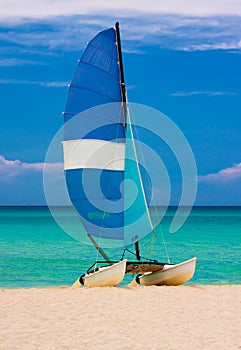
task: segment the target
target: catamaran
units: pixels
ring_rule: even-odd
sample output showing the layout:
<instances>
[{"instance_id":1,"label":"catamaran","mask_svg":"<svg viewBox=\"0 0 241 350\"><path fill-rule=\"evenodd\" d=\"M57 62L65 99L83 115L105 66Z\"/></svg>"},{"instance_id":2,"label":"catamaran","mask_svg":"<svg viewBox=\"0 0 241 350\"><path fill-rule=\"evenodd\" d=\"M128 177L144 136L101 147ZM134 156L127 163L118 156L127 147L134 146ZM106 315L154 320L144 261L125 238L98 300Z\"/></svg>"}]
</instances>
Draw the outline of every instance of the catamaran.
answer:
<instances>
[{"instance_id":1,"label":"catamaran","mask_svg":"<svg viewBox=\"0 0 241 350\"><path fill-rule=\"evenodd\" d=\"M89 287L115 286L121 282L126 274L135 274L134 284L149 285L180 285L192 278L195 270L196 257L177 264L173 264L143 259L140 252L140 241L148 234L152 234L155 230L150 214L143 172L139 163L135 137L130 113L128 107L123 66L119 25L118 21L114 27L101 31L89 42L78 63L74 77L69 87L68 97L64 114L64 137L63 144L65 177L70 199L78 213L82 223L91 242L107 263L99 267L99 260L95 261L88 271L78 278L72 287L78 287L82 285ZM103 250L107 242L113 240L126 249L131 246L135 247L135 261L129 261L123 257L118 261L111 260ZM128 179L135 183L135 192L132 185Z\"/></svg>"}]
</instances>

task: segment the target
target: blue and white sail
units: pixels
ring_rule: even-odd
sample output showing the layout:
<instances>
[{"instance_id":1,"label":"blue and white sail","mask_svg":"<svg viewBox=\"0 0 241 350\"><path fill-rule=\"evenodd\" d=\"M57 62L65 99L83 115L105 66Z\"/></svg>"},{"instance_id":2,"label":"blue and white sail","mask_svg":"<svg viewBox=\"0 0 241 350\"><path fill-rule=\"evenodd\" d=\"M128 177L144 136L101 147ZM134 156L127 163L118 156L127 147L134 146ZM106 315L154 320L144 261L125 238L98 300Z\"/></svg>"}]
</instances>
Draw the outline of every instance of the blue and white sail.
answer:
<instances>
[{"instance_id":1,"label":"blue and white sail","mask_svg":"<svg viewBox=\"0 0 241 350\"><path fill-rule=\"evenodd\" d=\"M140 230L146 224L145 235L152 230L147 213L147 205L143 185L139 177L140 175L138 167L134 164L137 160L133 148L133 137L130 133L129 122L126 117L126 108L123 103L123 84L121 80L120 55L117 44L117 34L114 27L101 32L89 42L78 64L73 80L70 85L68 98L64 116L64 139L63 143L65 176L68 190L71 201L78 212L87 232L95 237L120 241L123 246L133 243L142 237ZM133 201L133 185L125 181L130 178L135 184L136 193Z\"/></svg>"}]
</instances>

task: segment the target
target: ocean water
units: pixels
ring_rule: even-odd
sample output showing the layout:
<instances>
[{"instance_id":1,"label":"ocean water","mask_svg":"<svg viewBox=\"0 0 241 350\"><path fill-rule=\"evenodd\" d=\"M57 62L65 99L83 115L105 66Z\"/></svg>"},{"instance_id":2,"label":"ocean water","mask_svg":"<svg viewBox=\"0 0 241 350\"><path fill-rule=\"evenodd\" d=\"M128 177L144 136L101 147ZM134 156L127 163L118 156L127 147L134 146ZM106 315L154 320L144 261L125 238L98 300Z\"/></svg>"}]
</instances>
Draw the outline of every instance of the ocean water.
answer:
<instances>
[{"instance_id":1,"label":"ocean water","mask_svg":"<svg viewBox=\"0 0 241 350\"><path fill-rule=\"evenodd\" d=\"M97 255L96 249L90 245L83 244L75 240L64 232L55 221L47 207L0 207L0 288L38 287L70 285L95 262ZM168 260L167 259L163 243L163 236L171 263L178 263L194 256L198 257L195 275L187 284L241 284L241 207L194 207L188 219L182 228L175 234L169 234L169 226L176 209L171 207L160 225L152 252L151 258L164 262ZM113 258L118 260L122 257L123 248L112 249L108 248L106 253ZM67 218L71 223L71 214L67 208L58 208L58 216ZM141 242L141 253L146 254L150 242L149 238ZM132 276L126 276L121 285L127 284L131 280ZM127 258L133 259L129 252Z\"/></svg>"}]
</instances>

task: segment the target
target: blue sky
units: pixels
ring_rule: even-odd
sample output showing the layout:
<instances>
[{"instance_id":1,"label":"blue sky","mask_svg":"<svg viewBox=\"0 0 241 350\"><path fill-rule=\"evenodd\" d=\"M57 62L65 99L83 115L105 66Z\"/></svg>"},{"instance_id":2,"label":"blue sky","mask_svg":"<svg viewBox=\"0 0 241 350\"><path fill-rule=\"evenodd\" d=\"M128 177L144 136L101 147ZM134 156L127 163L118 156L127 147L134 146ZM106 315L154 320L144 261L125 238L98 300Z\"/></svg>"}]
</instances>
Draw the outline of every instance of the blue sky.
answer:
<instances>
[{"instance_id":1,"label":"blue sky","mask_svg":"<svg viewBox=\"0 0 241 350\"><path fill-rule=\"evenodd\" d=\"M135 1L106 1L102 3L96 0L87 1L60 1L46 0L34 2L29 0L12 0L7 2L0 0L0 98L1 114L0 143L0 205L25 205L44 204L42 177L43 164L49 144L63 122L61 113L64 109L67 96L67 84L71 81L76 65L87 42L99 31L113 25L116 20L120 21L125 74L129 101L143 104L156 108L172 119L181 129L191 146L196 160L199 178L197 195L195 205L241 205L241 13L241 4L240 0L202 1L174 0L145 2Z\"/></svg>"}]
</instances>

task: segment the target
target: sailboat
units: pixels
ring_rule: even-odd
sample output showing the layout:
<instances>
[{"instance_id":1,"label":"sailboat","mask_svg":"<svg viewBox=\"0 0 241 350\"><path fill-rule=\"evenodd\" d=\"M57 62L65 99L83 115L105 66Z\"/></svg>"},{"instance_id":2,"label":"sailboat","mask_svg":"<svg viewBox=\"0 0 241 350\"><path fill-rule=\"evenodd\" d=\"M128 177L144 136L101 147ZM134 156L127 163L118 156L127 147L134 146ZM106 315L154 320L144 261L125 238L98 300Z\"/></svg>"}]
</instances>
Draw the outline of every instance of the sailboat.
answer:
<instances>
[{"instance_id":1,"label":"sailboat","mask_svg":"<svg viewBox=\"0 0 241 350\"><path fill-rule=\"evenodd\" d=\"M131 116L128 108L123 66L119 25L118 21L113 28L106 29L100 32L89 42L78 63L74 77L69 87L68 97L64 113L64 135L63 146L65 178L70 200L77 211L90 241L104 258L104 262L96 261L86 272L78 278L73 287L85 286L92 287L116 286L121 282L126 274L133 274L135 283L143 285L179 285L188 281L194 274L196 262L196 257L178 264L173 264L143 259L140 252L140 242L145 236L154 232L154 227L150 215L145 182L143 176L143 171L139 162ZM123 246L124 250L131 246L135 247L135 261L124 260L124 253L120 260L114 261L107 256L103 249L112 241L117 242L119 246ZM133 193L133 186L128 179L135 183L137 193Z\"/></svg>"}]
</instances>

